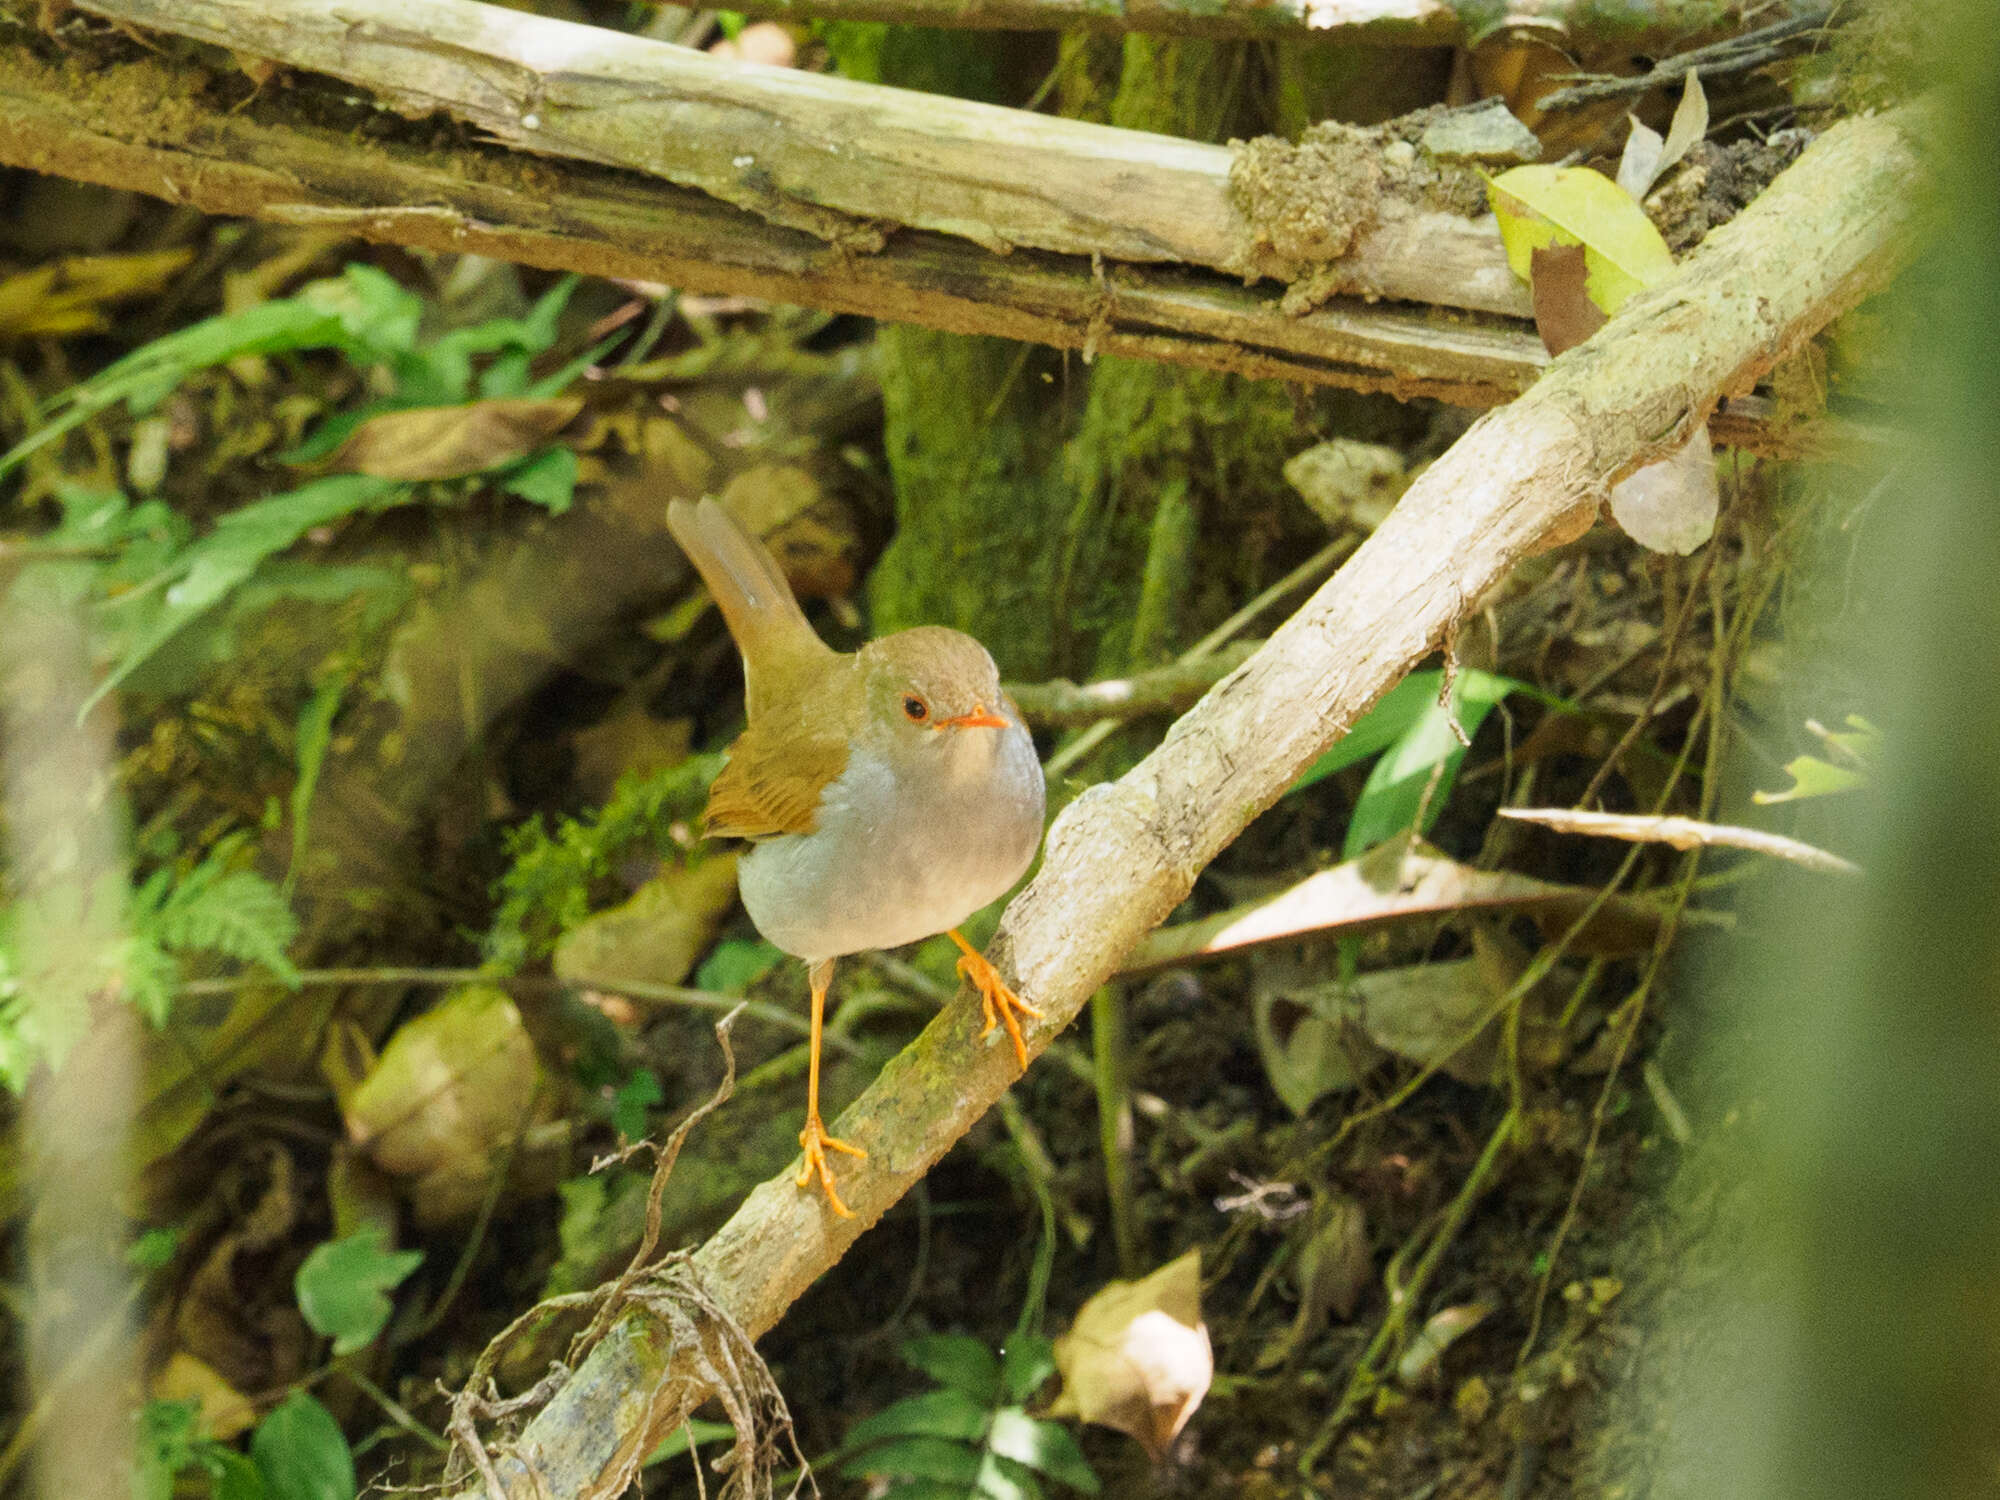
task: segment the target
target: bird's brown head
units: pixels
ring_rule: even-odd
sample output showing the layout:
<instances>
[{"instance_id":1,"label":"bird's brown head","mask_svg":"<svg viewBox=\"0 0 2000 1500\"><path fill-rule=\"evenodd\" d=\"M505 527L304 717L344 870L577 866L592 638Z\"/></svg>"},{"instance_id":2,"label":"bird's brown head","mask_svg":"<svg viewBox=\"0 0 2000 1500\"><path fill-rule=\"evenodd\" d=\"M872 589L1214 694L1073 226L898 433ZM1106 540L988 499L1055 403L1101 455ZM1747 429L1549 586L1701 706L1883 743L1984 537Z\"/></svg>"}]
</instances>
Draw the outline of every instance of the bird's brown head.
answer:
<instances>
[{"instance_id":1,"label":"bird's brown head","mask_svg":"<svg viewBox=\"0 0 2000 1500\"><path fill-rule=\"evenodd\" d=\"M989 653L972 637L946 627L926 626L902 631L873 641L860 651L868 692L870 718L903 736L952 738L954 732L1004 728L1018 721L1000 686L998 671Z\"/></svg>"}]
</instances>

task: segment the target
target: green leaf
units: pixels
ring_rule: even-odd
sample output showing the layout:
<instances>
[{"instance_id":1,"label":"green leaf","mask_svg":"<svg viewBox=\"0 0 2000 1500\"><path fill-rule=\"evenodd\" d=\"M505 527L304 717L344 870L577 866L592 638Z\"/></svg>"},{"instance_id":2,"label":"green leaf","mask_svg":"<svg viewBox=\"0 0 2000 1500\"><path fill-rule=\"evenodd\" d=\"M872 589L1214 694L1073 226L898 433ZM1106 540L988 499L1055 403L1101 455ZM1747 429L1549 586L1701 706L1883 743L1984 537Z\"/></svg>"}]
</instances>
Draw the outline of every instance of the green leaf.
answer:
<instances>
[{"instance_id":1,"label":"green leaf","mask_svg":"<svg viewBox=\"0 0 2000 1500\"><path fill-rule=\"evenodd\" d=\"M1830 731L1809 720L1807 727L1849 764L1843 764L1808 755L1795 758L1783 768L1793 779L1792 787L1773 793L1754 791L1752 800L1762 806L1845 792L1868 783L1881 758L1881 731L1863 716L1849 714L1845 719L1846 731Z\"/></svg>"},{"instance_id":2,"label":"green leaf","mask_svg":"<svg viewBox=\"0 0 2000 1500\"><path fill-rule=\"evenodd\" d=\"M348 671L334 671L321 678L299 715L295 732L295 757L297 772L289 802L291 833L288 884L297 878L305 850L309 809L331 740L331 729L352 677Z\"/></svg>"},{"instance_id":3,"label":"green leaf","mask_svg":"<svg viewBox=\"0 0 2000 1500\"><path fill-rule=\"evenodd\" d=\"M168 1401L156 1399L147 1401L137 1412L137 1449L133 1485L134 1500L171 1500L175 1477L194 1461L199 1444L199 1403L193 1400Z\"/></svg>"},{"instance_id":4,"label":"green leaf","mask_svg":"<svg viewBox=\"0 0 2000 1500\"><path fill-rule=\"evenodd\" d=\"M417 349L425 307L423 300L380 269L358 261L347 266L340 277L322 279L303 287L294 300L337 317L350 342L349 355L355 362L391 363Z\"/></svg>"},{"instance_id":5,"label":"green leaf","mask_svg":"<svg viewBox=\"0 0 2000 1500\"><path fill-rule=\"evenodd\" d=\"M1787 763L1783 769L1792 778L1792 785L1777 792L1753 791L1753 802L1763 806L1802 800L1845 792L1867 784L1868 777L1860 771L1808 755L1802 755Z\"/></svg>"},{"instance_id":6,"label":"green leaf","mask_svg":"<svg viewBox=\"0 0 2000 1500\"><path fill-rule=\"evenodd\" d=\"M1459 672L1449 712L1433 698L1373 768L1354 809L1345 838L1342 857L1351 858L1380 843L1404 833L1415 825L1420 806L1424 807L1424 828L1429 829L1444 808L1466 749L1451 729L1454 719L1470 740L1492 708L1522 684L1493 674L1469 669ZM1443 770L1427 805L1423 801L1433 771L1441 762Z\"/></svg>"},{"instance_id":7,"label":"green leaf","mask_svg":"<svg viewBox=\"0 0 2000 1500\"><path fill-rule=\"evenodd\" d=\"M982 1454L958 1442L933 1437L908 1437L881 1444L843 1463L838 1472L850 1477L882 1475L972 1485L981 1469Z\"/></svg>"},{"instance_id":8,"label":"green leaf","mask_svg":"<svg viewBox=\"0 0 2000 1500\"><path fill-rule=\"evenodd\" d=\"M856 1423L848 1432L845 1447L851 1451L870 1443L917 1435L974 1442L985 1436L992 1409L961 1391L946 1387L905 1398Z\"/></svg>"},{"instance_id":9,"label":"green leaf","mask_svg":"<svg viewBox=\"0 0 2000 1500\"><path fill-rule=\"evenodd\" d=\"M294 1277L298 1304L309 1325L317 1332L334 1337L333 1353L338 1356L352 1353L370 1344L385 1326L394 1308L388 1294L412 1273L423 1259L421 1252L389 1250L386 1231L375 1225L346 1238L322 1243L310 1251Z\"/></svg>"},{"instance_id":10,"label":"green leaf","mask_svg":"<svg viewBox=\"0 0 2000 1500\"><path fill-rule=\"evenodd\" d=\"M1393 744L1434 705L1442 683L1442 672L1438 670L1411 672L1376 703L1348 732L1300 775L1289 790L1294 793L1374 755Z\"/></svg>"},{"instance_id":11,"label":"green leaf","mask_svg":"<svg viewBox=\"0 0 2000 1500\"><path fill-rule=\"evenodd\" d=\"M1022 1407L1008 1407L994 1414L992 1426L986 1441L989 1451L1024 1465L1085 1493L1095 1494L1102 1486L1071 1434L1059 1424L1030 1416Z\"/></svg>"},{"instance_id":12,"label":"green leaf","mask_svg":"<svg viewBox=\"0 0 2000 1500\"><path fill-rule=\"evenodd\" d=\"M701 1444L734 1439L736 1430L729 1423L687 1419L680 1426L657 1446L642 1463L642 1467L649 1467L688 1452L691 1447L698 1448Z\"/></svg>"},{"instance_id":13,"label":"green leaf","mask_svg":"<svg viewBox=\"0 0 2000 1500\"><path fill-rule=\"evenodd\" d=\"M268 558L292 545L308 531L358 512L385 509L408 499L410 488L368 475L337 475L311 481L297 489L247 505L222 517L210 534L187 549L175 565L180 578L167 589L161 610L124 652L84 705L84 712L136 670L187 625L220 602Z\"/></svg>"},{"instance_id":14,"label":"green leaf","mask_svg":"<svg viewBox=\"0 0 2000 1500\"><path fill-rule=\"evenodd\" d=\"M716 945L697 970L694 981L697 988L723 994L740 995L784 958L784 953L764 940L727 939Z\"/></svg>"},{"instance_id":15,"label":"green leaf","mask_svg":"<svg viewBox=\"0 0 2000 1500\"><path fill-rule=\"evenodd\" d=\"M986 1407L995 1406L999 1390L999 1363L993 1351L979 1339L964 1335L937 1334L918 1337L907 1341L900 1348L901 1355L909 1363L941 1384L962 1392Z\"/></svg>"},{"instance_id":16,"label":"green leaf","mask_svg":"<svg viewBox=\"0 0 2000 1500\"><path fill-rule=\"evenodd\" d=\"M1609 316L1635 292L1666 277L1674 267L1673 255L1643 209L1610 178L1587 168L1534 165L1515 168L1488 180L1488 196L1500 225L1511 267L1519 279L1529 281L1533 250L1557 244L1581 244L1586 248L1589 298Z\"/></svg>"},{"instance_id":17,"label":"green leaf","mask_svg":"<svg viewBox=\"0 0 2000 1500\"><path fill-rule=\"evenodd\" d=\"M295 1389L259 1425L251 1438L250 1453L270 1500L355 1500L356 1480L351 1453L338 1424L324 1406L303 1390Z\"/></svg>"},{"instance_id":18,"label":"green leaf","mask_svg":"<svg viewBox=\"0 0 2000 1500\"><path fill-rule=\"evenodd\" d=\"M250 1457L233 1449L217 1445L209 1445L197 1458L201 1466L211 1478L211 1500L267 1500L268 1493L262 1474Z\"/></svg>"},{"instance_id":19,"label":"green leaf","mask_svg":"<svg viewBox=\"0 0 2000 1500\"><path fill-rule=\"evenodd\" d=\"M136 1236L126 1251L126 1263L135 1270L144 1271L158 1270L171 1263L185 1232L180 1227L166 1226L146 1229Z\"/></svg>"},{"instance_id":20,"label":"green leaf","mask_svg":"<svg viewBox=\"0 0 2000 1500\"><path fill-rule=\"evenodd\" d=\"M1025 1402L1056 1369L1053 1342L1041 1336L1017 1334L1009 1339L1002 1351L1001 1384L1003 1397L1012 1402Z\"/></svg>"},{"instance_id":21,"label":"green leaf","mask_svg":"<svg viewBox=\"0 0 2000 1500\"><path fill-rule=\"evenodd\" d=\"M989 1450L983 1454L973 1487L976 1494L986 1500L1043 1500L1044 1491L1032 1471L1020 1464Z\"/></svg>"},{"instance_id":22,"label":"green leaf","mask_svg":"<svg viewBox=\"0 0 2000 1500\"><path fill-rule=\"evenodd\" d=\"M625 1140L635 1141L646 1137L648 1112L664 1101L664 1092L658 1076L649 1069L636 1069L614 1094L611 1113L613 1126Z\"/></svg>"},{"instance_id":23,"label":"green leaf","mask_svg":"<svg viewBox=\"0 0 2000 1500\"><path fill-rule=\"evenodd\" d=\"M285 952L298 931L298 918L281 890L254 870L228 868L244 844L240 836L219 842L200 866L175 881L168 870L154 873L132 902L136 937L153 941L172 952L213 952L242 961L260 963L290 987L298 985L298 973Z\"/></svg>"},{"instance_id":24,"label":"green leaf","mask_svg":"<svg viewBox=\"0 0 2000 1500\"><path fill-rule=\"evenodd\" d=\"M578 461L574 452L567 447L551 446L500 471L498 481L502 490L545 508L552 514L561 515L571 507L578 475Z\"/></svg>"}]
</instances>

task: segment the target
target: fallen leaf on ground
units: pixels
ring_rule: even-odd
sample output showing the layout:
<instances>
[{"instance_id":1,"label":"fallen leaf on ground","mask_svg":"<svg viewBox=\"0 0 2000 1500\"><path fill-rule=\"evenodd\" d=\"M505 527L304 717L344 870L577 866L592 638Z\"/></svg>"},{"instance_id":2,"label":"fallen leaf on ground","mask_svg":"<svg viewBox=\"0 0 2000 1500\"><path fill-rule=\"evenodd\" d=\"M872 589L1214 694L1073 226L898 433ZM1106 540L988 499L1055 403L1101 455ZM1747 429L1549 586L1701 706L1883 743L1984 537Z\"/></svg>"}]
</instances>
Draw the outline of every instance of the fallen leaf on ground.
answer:
<instances>
[{"instance_id":1,"label":"fallen leaf on ground","mask_svg":"<svg viewBox=\"0 0 2000 1500\"><path fill-rule=\"evenodd\" d=\"M1198 1408L1214 1375L1213 1356L1208 1333L1200 1313L1200 1251L1192 1250L1139 1281L1111 1283L1085 1302L1069 1332L1055 1342L1055 1357L1064 1385L1050 1416L1072 1415L1129 1433L1158 1458Z\"/></svg>"},{"instance_id":2,"label":"fallen leaf on ground","mask_svg":"<svg viewBox=\"0 0 2000 1500\"><path fill-rule=\"evenodd\" d=\"M621 981L681 984L707 949L736 900L736 854L708 856L691 865L670 867L644 885L623 904L585 919L561 939L553 958L554 972L561 978L613 989Z\"/></svg>"},{"instance_id":3,"label":"fallen leaf on ground","mask_svg":"<svg viewBox=\"0 0 2000 1500\"><path fill-rule=\"evenodd\" d=\"M1636 291L1669 275L1675 266L1672 253L1642 208L1610 178L1588 168L1536 166L1518 167L1489 180L1488 197L1499 221L1511 268L1524 281L1530 280L1533 250L1557 244L1581 244L1586 250L1587 284L1592 302L1611 315Z\"/></svg>"},{"instance_id":4,"label":"fallen leaf on ground","mask_svg":"<svg viewBox=\"0 0 2000 1500\"><path fill-rule=\"evenodd\" d=\"M476 1212L490 1188L492 1172L527 1125L554 1112L553 1091L542 1087L542 1071L518 1008L504 992L486 985L459 990L432 1010L401 1025L365 1075L340 1101L349 1135L380 1168L401 1180L420 1224L437 1225Z\"/></svg>"},{"instance_id":5,"label":"fallen leaf on ground","mask_svg":"<svg viewBox=\"0 0 2000 1500\"><path fill-rule=\"evenodd\" d=\"M1257 1369L1268 1369L1288 1362L1324 1327L1329 1312L1343 1320L1350 1317L1372 1274L1372 1258L1365 1211L1359 1201L1344 1193L1332 1192L1317 1196L1310 1219L1306 1223L1293 1278L1298 1290L1298 1313L1287 1331L1269 1343L1256 1360Z\"/></svg>"},{"instance_id":6,"label":"fallen leaf on ground","mask_svg":"<svg viewBox=\"0 0 2000 1500\"><path fill-rule=\"evenodd\" d=\"M1429 1377L1436 1369L1445 1351L1461 1337L1473 1330L1490 1315L1492 1309L1484 1304L1475 1302L1446 1308L1434 1314L1412 1340L1397 1365L1398 1378L1405 1384L1415 1384Z\"/></svg>"},{"instance_id":7,"label":"fallen leaf on ground","mask_svg":"<svg viewBox=\"0 0 2000 1500\"><path fill-rule=\"evenodd\" d=\"M543 446L582 410L582 398L573 396L542 399L513 398L385 412L362 423L325 461L329 472L364 474L401 481L441 480L481 472L524 458Z\"/></svg>"}]
</instances>

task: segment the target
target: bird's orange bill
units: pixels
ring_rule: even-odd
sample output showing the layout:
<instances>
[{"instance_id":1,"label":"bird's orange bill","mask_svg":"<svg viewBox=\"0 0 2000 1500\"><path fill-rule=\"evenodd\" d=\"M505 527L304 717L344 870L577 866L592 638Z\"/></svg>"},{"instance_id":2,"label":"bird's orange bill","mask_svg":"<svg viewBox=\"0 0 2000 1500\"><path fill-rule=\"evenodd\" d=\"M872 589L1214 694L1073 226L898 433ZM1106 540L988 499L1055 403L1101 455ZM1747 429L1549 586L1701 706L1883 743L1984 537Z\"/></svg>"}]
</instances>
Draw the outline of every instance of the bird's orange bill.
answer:
<instances>
[{"instance_id":1,"label":"bird's orange bill","mask_svg":"<svg viewBox=\"0 0 2000 1500\"><path fill-rule=\"evenodd\" d=\"M997 1024L1004 1026L1013 1044L1019 1066L1024 1072L1028 1061L1026 1047L1018 1019L1021 1015L1040 1020L1042 1013L1024 1000L1003 981L996 968L954 928L947 934L960 949L962 956L957 965L958 972L980 992L986 1024L980 1034L982 1039L991 1033Z\"/></svg>"},{"instance_id":2,"label":"bird's orange bill","mask_svg":"<svg viewBox=\"0 0 2000 1500\"><path fill-rule=\"evenodd\" d=\"M1010 721L1004 717L988 710L981 704L971 713L937 721L936 728L991 728L1004 729L1009 727Z\"/></svg>"},{"instance_id":3,"label":"bird's orange bill","mask_svg":"<svg viewBox=\"0 0 2000 1500\"><path fill-rule=\"evenodd\" d=\"M826 1155L829 1150L865 1159L867 1151L831 1136L826 1130L819 1111L818 1096L824 1005L834 967L833 959L814 964L808 972L811 991L811 1025L809 1055L808 1114L799 1138L805 1159L796 1181L800 1189L808 1187L816 1175L834 1213L845 1218L853 1216L835 1190L831 1167Z\"/></svg>"}]
</instances>

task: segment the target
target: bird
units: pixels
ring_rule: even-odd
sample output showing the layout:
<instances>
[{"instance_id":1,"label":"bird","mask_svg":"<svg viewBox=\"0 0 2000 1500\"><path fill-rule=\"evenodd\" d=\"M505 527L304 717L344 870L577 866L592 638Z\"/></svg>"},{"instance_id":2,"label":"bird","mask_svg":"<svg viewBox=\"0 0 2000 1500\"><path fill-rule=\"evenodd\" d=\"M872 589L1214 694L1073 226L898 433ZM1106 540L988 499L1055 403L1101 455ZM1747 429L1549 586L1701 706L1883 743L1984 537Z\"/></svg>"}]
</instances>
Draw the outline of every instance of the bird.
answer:
<instances>
[{"instance_id":1,"label":"bird","mask_svg":"<svg viewBox=\"0 0 2000 1500\"><path fill-rule=\"evenodd\" d=\"M828 1133L819 1110L820 1056L826 998L838 958L947 933L961 951L957 970L981 995L985 1037L1003 1025L1023 1071L1028 1063L1020 1019L1041 1017L958 930L966 918L1004 895L1028 869L1042 841L1046 784L1031 736L988 651L970 635L944 626L922 625L875 638L853 652L836 652L817 635L770 551L714 498L670 502L667 524L714 597L743 660L747 720L710 789L703 832L752 842L738 872L740 900L762 937L807 965L811 1004L808 1095L798 1187L818 1181L834 1214L853 1217L837 1191L829 1152L863 1159L865 1150Z\"/></svg>"}]
</instances>

